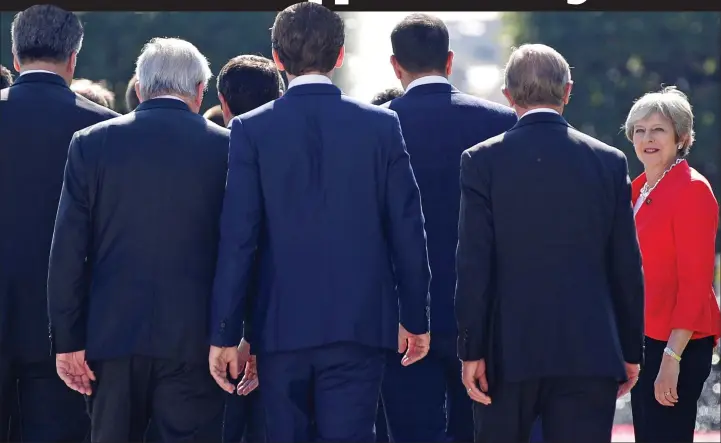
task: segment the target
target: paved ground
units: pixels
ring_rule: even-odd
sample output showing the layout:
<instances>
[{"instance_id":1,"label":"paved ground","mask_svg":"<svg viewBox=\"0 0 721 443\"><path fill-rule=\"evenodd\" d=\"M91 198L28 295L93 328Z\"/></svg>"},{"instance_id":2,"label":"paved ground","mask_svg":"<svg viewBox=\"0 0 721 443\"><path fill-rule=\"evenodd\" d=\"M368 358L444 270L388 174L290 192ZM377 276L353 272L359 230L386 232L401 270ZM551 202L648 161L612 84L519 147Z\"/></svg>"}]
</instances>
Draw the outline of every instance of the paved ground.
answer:
<instances>
[{"instance_id":1,"label":"paved ground","mask_svg":"<svg viewBox=\"0 0 721 443\"><path fill-rule=\"evenodd\" d=\"M634 442L633 429L632 425L615 425L612 442ZM717 442L721 441L721 431L716 431L714 432L697 432L694 438L694 442Z\"/></svg>"}]
</instances>

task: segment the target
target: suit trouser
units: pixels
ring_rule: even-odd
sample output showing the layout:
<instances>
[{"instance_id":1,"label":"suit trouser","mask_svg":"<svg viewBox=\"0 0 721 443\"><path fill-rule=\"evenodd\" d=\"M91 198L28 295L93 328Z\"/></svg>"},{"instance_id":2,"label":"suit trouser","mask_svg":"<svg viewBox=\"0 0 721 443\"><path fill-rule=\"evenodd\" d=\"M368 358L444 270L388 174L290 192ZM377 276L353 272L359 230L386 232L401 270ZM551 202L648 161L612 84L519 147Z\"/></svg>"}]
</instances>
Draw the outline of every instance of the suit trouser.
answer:
<instances>
[{"instance_id":1,"label":"suit trouser","mask_svg":"<svg viewBox=\"0 0 721 443\"><path fill-rule=\"evenodd\" d=\"M92 419L91 428L91 442L142 441L151 419L162 441L187 441L220 442L222 438L222 421L224 405L224 393L212 378L206 364L194 364L147 357L133 356L134 357L89 362L96 377L92 394L89 398L89 407Z\"/></svg>"},{"instance_id":2,"label":"suit trouser","mask_svg":"<svg viewBox=\"0 0 721 443\"><path fill-rule=\"evenodd\" d=\"M666 342L645 337L645 355L638 382L631 392L631 396L635 441L640 443L693 442L697 413L697 403L711 370L713 351L713 338L707 338L690 340L683 352L677 385L678 402L672 407L662 406L654 397L654 383L659 371Z\"/></svg>"},{"instance_id":3,"label":"suit trouser","mask_svg":"<svg viewBox=\"0 0 721 443\"><path fill-rule=\"evenodd\" d=\"M260 400L260 387L246 396L226 394L223 430L223 439L224 443L262 443L266 441L265 424L263 410ZM234 384L237 386L239 380Z\"/></svg>"},{"instance_id":4,"label":"suit trouser","mask_svg":"<svg viewBox=\"0 0 721 443\"><path fill-rule=\"evenodd\" d=\"M257 356L258 374L261 385L260 391L266 422L267 441L275 443L321 441L344 442L374 442L374 425L387 350L352 343L339 343L331 345L295 351L261 354Z\"/></svg>"},{"instance_id":5,"label":"suit trouser","mask_svg":"<svg viewBox=\"0 0 721 443\"><path fill-rule=\"evenodd\" d=\"M429 354L422 360L412 365L405 367L400 364L402 355L397 354L390 358L386 368L382 389L382 399L387 419L389 440L397 443L414 442L470 442L473 438L473 426L472 403L461 381L461 364L456 355L456 339L434 335Z\"/></svg>"},{"instance_id":6,"label":"suit trouser","mask_svg":"<svg viewBox=\"0 0 721 443\"><path fill-rule=\"evenodd\" d=\"M223 443L263 443L266 441L265 434L265 425L262 408L260 401L258 388L247 396L241 396L236 394L232 395L225 393L225 402L223 418ZM145 442L148 443L162 442L155 422L151 419L150 423L145 435ZM236 387L240 380L235 380L234 383Z\"/></svg>"},{"instance_id":7,"label":"suit trouser","mask_svg":"<svg viewBox=\"0 0 721 443\"><path fill-rule=\"evenodd\" d=\"M542 424L539 418L534 423L532 427L530 438L530 443L543 443L543 433Z\"/></svg>"},{"instance_id":8,"label":"suit trouser","mask_svg":"<svg viewBox=\"0 0 721 443\"><path fill-rule=\"evenodd\" d=\"M0 441L45 442L84 442L89 436L90 423L83 396L67 387L57 374L54 359L41 362L24 363L5 357L0 357Z\"/></svg>"},{"instance_id":9,"label":"suit trouser","mask_svg":"<svg viewBox=\"0 0 721 443\"><path fill-rule=\"evenodd\" d=\"M528 442L535 422L540 416L544 443L595 442L610 442L615 414L616 396L619 386L618 381L612 378L592 377L550 377L514 383L499 382L491 394L491 404L487 406L474 402L475 441L479 443L494 442Z\"/></svg>"},{"instance_id":10,"label":"suit trouser","mask_svg":"<svg viewBox=\"0 0 721 443\"><path fill-rule=\"evenodd\" d=\"M376 437L375 441L379 443L386 443L391 442L388 435L387 420L384 407L382 402L379 398L378 409L375 424L375 429Z\"/></svg>"}]
</instances>

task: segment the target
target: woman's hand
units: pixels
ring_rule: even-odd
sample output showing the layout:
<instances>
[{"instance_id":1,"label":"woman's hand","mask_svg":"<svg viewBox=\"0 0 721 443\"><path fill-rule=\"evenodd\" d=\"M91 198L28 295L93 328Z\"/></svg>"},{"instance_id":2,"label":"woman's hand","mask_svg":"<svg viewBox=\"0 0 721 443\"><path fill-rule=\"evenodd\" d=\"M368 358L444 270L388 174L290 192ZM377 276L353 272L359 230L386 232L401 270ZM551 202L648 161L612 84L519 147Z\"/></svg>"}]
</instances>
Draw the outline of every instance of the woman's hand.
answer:
<instances>
[{"instance_id":1,"label":"woman's hand","mask_svg":"<svg viewBox=\"0 0 721 443\"><path fill-rule=\"evenodd\" d=\"M667 355L664 354L654 386L655 396L656 400L662 405L670 407L674 406L678 399L677 386L680 369L680 363Z\"/></svg>"}]
</instances>

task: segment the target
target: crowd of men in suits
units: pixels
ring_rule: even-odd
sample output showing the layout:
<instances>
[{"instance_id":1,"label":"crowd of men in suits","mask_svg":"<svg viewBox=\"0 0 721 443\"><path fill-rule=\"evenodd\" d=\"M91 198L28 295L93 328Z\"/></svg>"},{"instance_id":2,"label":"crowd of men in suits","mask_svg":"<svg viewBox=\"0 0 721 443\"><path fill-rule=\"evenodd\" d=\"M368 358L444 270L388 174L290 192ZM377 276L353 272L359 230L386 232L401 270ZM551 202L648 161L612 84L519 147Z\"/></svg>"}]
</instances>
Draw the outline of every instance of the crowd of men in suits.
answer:
<instances>
[{"instance_id":1,"label":"crowd of men in suits","mask_svg":"<svg viewBox=\"0 0 721 443\"><path fill-rule=\"evenodd\" d=\"M513 109L460 92L448 80L454 62L444 22L426 14L410 14L393 30L391 67L404 88L384 91L367 104L343 95L330 79L344 58L344 24L339 15L313 2L302 2L279 12L272 30L273 60L245 54L232 59L216 75L220 108L198 115L211 73L206 59L189 41L156 37L144 46L126 96L127 115L110 110L113 97L89 81L72 82L84 34L77 16L54 6L36 5L18 14L11 29L16 80L3 70L0 110L0 330L0 441L375 441L382 428L390 441L526 441L540 415L547 441L609 440L618 386L635 378L623 369L640 361L644 293L630 207L619 213L613 196L602 211L586 186L567 188L569 169L583 183L588 168L607 168L601 188L617 190L628 184L624 155L570 128L560 114L570 95L570 86L554 99L542 89L551 82L571 82L562 76L565 60L551 48L534 44L514 51L515 76L505 91ZM508 318L493 319L488 301L478 298L493 284L515 301ZM610 278L622 298L575 298L576 289ZM608 271L599 233L610 227L618 234L611 258L625 267ZM559 256L533 256L534 243L557 243ZM553 288L554 304L534 297L537 288ZM510 273L493 277L492 251ZM551 139L557 149L538 152L538 141ZM492 193L494 213L505 221L499 227L489 217ZM566 211L568 201L576 201L576 212Z\"/></svg>"}]
</instances>

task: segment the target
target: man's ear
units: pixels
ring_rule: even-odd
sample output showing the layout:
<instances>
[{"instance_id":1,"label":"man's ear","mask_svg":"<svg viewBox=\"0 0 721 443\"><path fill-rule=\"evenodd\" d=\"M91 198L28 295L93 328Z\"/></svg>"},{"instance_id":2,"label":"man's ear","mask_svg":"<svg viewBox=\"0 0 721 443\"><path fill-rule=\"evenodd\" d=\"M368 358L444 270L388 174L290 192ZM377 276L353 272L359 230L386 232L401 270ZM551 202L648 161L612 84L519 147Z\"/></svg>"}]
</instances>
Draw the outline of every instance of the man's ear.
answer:
<instances>
[{"instance_id":1,"label":"man's ear","mask_svg":"<svg viewBox=\"0 0 721 443\"><path fill-rule=\"evenodd\" d=\"M136 81L134 87L136 94L140 103L142 103L144 100L141 95L140 90L140 85L139 81Z\"/></svg>"},{"instance_id":2,"label":"man's ear","mask_svg":"<svg viewBox=\"0 0 721 443\"><path fill-rule=\"evenodd\" d=\"M569 81L564 88L564 94L563 101L564 105L568 105L570 98L573 85L573 81Z\"/></svg>"},{"instance_id":3,"label":"man's ear","mask_svg":"<svg viewBox=\"0 0 721 443\"><path fill-rule=\"evenodd\" d=\"M343 64L345 55L345 46L342 46L340 49L339 53L335 66L335 68L341 68Z\"/></svg>"},{"instance_id":4,"label":"man's ear","mask_svg":"<svg viewBox=\"0 0 721 443\"><path fill-rule=\"evenodd\" d=\"M395 55L391 55L390 58L390 63L393 69L396 78L400 80L403 76L403 72L404 72Z\"/></svg>"},{"instance_id":5,"label":"man's ear","mask_svg":"<svg viewBox=\"0 0 721 443\"><path fill-rule=\"evenodd\" d=\"M450 77L452 73L452 68L454 56L454 52L450 50L449 49L448 53L445 71L446 76Z\"/></svg>"},{"instance_id":6,"label":"man's ear","mask_svg":"<svg viewBox=\"0 0 721 443\"><path fill-rule=\"evenodd\" d=\"M279 57L277 50L273 49L272 50L272 57L275 64L278 70L282 72L285 71L285 68Z\"/></svg>"},{"instance_id":7,"label":"man's ear","mask_svg":"<svg viewBox=\"0 0 721 443\"><path fill-rule=\"evenodd\" d=\"M516 104L515 103L510 93L506 87L502 88L502 93L507 100L509 104L510 107L512 107Z\"/></svg>"},{"instance_id":8,"label":"man's ear","mask_svg":"<svg viewBox=\"0 0 721 443\"><path fill-rule=\"evenodd\" d=\"M20 73L21 67L19 60L16 54L14 52L13 54L13 66L16 72Z\"/></svg>"}]
</instances>

